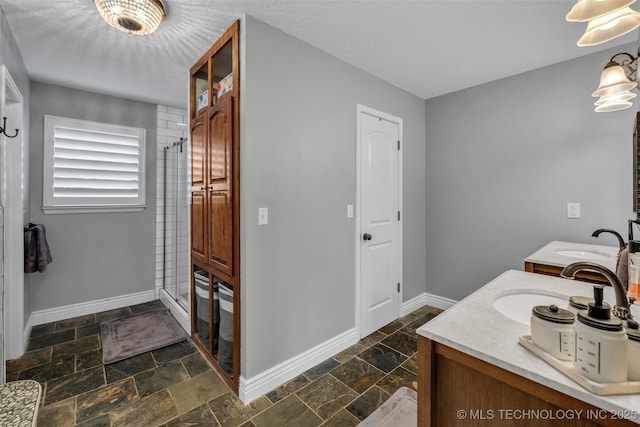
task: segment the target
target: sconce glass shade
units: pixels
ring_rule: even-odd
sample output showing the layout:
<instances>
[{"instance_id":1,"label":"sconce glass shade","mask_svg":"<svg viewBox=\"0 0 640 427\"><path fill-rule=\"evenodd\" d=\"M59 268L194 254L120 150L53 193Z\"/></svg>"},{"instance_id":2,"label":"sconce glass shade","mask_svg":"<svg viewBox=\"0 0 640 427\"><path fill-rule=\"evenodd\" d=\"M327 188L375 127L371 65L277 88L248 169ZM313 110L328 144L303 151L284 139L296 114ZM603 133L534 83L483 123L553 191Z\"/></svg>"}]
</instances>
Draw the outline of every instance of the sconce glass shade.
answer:
<instances>
[{"instance_id":1,"label":"sconce glass shade","mask_svg":"<svg viewBox=\"0 0 640 427\"><path fill-rule=\"evenodd\" d=\"M586 22L618 10L633 4L637 0L609 0L605 1L601 0L579 0L566 15L566 20L570 22Z\"/></svg>"},{"instance_id":2,"label":"sconce glass shade","mask_svg":"<svg viewBox=\"0 0 640 427\"><path fill-rule=\"evenodd\" d=\"M596 18L589 21L585 32L581 38L577 41L577 46L591 46L600 44L628 33L640 26L640 13L631 9L628 6L610 13Z\"/></svg>"},{"instance_id":3,"label":"sconce glass shade","mask_svg":"<svg viewBox=\"0 0 640 427\"><path fill-rule=\"evenodd\" d=\"M165 7L161 0L94 0L95 5L101 15L106 22L113 27L127 33L131 36L136 35L147 35L156 31L165 15Z\"/></svg>"},{"instance_id":4,"label":"sconce glass shade","mask_svg":"<svg viewBox=\"0 0 640 427\"><path fill-rule=\"evenodd\" d=\"M599 105L596 105L595 112L610 112L622 110L631 107L634 103L627 101L620 101L618 102L604 102Z\"/></svg>"},{"instance_id":5,"label":"sconce glass shade","mask_svg":"<svg viewBox=\"0 0 640 427\"><path fill-rule=\"evenodd\" d=\"M594 105L598 106L612 104L618 104L625 103L636 97L636 94L628 91L626 91L616 94L599 98L594 104Z\"/></svg>"},{"instance_id":6,"label":"sconce glass shade","mask_svg":"<svg viewBox=\"0 0 640 427\"><path fill-rule=\"evenodd\" d=\"M609 62L605 67L604 71L602 72L599 86L592 94L593 97L606 97L622 93L636 87L637 83L632 81L627 77L623 68L615 62Z\"/></svg>"}]
</instances>

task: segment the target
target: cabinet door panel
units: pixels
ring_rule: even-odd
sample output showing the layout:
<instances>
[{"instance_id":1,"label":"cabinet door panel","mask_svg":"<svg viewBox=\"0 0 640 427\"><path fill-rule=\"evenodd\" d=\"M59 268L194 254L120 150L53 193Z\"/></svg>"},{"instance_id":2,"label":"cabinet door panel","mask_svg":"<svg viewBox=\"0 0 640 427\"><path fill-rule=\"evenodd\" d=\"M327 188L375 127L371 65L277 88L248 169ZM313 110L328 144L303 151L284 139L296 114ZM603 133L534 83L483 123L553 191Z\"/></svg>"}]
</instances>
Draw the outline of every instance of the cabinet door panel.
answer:
<instances>
[{"instance_id":1,"label":"cabinet door panel","mask_svg":"<svg viewBox=\"0 0 640 427\"><path fill-rule=\"evenodd\" d=\"M233 236L233 208L231 198L229 194L225 192L212 192L209 199L210 213L211 217L209 227L209 254L210 258L209 263L229 275L233 275L233 245L234 241Z\"/></svg>"},{"instance_id":2,"label":"cabinet door panel","mask_svg":"<svg viewBox=\"0 0 640 427\"><path fill-rule=\"evenodd\" d=\"M192 187L194 191L204 190L205 185L205 170L206 148L206 132L207 128L202 121L195 124L191 132L192 160Z\"/></svg>"},{"instance_id":3,"label":"cabinet door panel","mask_svg":"<svg viewBox=\"0 0 640 427\"><path fill-rule=\"evenodd\" d=\"M192 256L195 260L205 263L207 259L206 248L207 222L206 207L205 209L206 199L205 192L192 192L191 217L191 234Z\"/></svg>"},{"instance_id":4,"label":"cabinet door panel","mask_svg":"<svg viewBox=\"0 0 640 427\"><path fill-rule=\"evenodd\" d=\"M227 97L216 106L212 112L209 121L209 186L217 190L230 190L233 138L233 120L232 97Z\"/></svg>"}]
</instances>

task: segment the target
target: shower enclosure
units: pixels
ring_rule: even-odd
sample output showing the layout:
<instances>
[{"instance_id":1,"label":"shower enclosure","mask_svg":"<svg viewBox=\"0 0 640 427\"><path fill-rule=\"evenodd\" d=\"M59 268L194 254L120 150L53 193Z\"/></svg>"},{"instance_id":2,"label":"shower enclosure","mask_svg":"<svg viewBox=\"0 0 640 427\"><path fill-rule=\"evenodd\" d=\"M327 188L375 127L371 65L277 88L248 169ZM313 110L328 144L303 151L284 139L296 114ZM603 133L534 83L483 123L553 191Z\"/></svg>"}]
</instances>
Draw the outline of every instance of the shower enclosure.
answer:
<instances>
[{"instance_id":1,"label":"shower enclosure","mask_svg":"<svg viewBox=\"0 0 640 427\"><path fill-rule=\"evenodd\" d=\"M188 139L182 138L168 146L164 147L164 183L163 234L164 238L163 245L164 249L163 266L163 288L169 298L176 302L183 310L188 311L189 303L189 287L190 271L189 264L190 238L189 215L190 197L189 184L190 169Z\"/></svg>"}]
</instances>

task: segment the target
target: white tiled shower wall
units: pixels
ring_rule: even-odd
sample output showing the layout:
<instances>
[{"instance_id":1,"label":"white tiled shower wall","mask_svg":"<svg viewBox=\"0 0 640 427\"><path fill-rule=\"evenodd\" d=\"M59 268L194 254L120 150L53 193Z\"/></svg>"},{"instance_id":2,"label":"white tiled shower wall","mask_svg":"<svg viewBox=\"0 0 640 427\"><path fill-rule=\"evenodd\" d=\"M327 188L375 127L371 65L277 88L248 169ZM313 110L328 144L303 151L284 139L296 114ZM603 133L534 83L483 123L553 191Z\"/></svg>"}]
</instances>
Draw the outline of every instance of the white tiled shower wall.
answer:
<instances>
[{"instance_id":1,"label":"white tiled shower wall","mask_svg":"<svg viewBox=\"0 0 640 427\"><path fill-rule=\"evenodd\" d=\"M164 281L168 292L188 302L189 262L189 203L188 199L189 165L189 142L184 142L182 154L176 146L169 149L167 160L167 182L165 183L164 163L165 159L165 147L170 146L181 138L188 138L188 119L186 110L158 105L157 110L158 121L157 126L157 198L156 237L156 297L159 297ZM167 216L165 225L164 208L165 186L167 191ZM164 244L164 234L165 226L167 231L166 252ZM180 166L176 169L176 156L179 156ZM174 277L178 277L177 290ZM181 183L179 189L177 182Z\"/></svg>"}]
</instances>

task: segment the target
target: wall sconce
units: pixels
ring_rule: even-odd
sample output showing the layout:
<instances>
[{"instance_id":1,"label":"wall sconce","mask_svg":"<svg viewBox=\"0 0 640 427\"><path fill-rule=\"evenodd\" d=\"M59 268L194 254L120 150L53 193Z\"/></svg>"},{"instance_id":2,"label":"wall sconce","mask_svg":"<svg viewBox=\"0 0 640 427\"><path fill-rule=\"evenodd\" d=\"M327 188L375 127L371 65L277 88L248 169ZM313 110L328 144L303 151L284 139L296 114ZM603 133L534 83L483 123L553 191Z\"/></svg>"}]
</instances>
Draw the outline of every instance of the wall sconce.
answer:
<instances>
[{"instance_id":1,"label":"wall sconce","mask_svg":"<svg viewBox=\"0 0 640 427\"><path fill-rule=\"evenodd\" d=\"M628 33L632 31L640 26L640 13L630 8L629 5L633 4L636 0L610 0L606 1L598 0L579 0L566 15L566 20L570 22L587 22L587 28L584 34L577 42L577 46L591 46L603 43Z\"/></svg>"},{"instance_id":2,"label":"wall sconce","mask_svg":"<svg viewBox=\"0 0 640 427\"><path fill-rule=\"evenodd\" d=\"M616 111L628 108L632 106L630 100L636 97L636 94L631 92L632 89L637 87L636 77L638 64L637 57L627 53L619 53L613 56L602 72L599 86L592 94L593 97L600 97L595 103L595 112L609 112Z\"/></svg>"},{"instance_id":3,"label":"wall sconce","mask_svg":"<svg viewBox=\"0 0 640 427\"><path fill-rule=\"evenodd\" d=\"M3 117L3 123L1 127L0 128L0 135L3 134L8 138L15 138L18 134L19 130L17 129L15 129L15 134L12 136L8 135L6 132L6 123L7 117Z\"/></svg>"}]
</instances>

